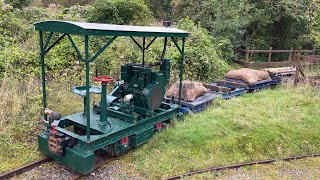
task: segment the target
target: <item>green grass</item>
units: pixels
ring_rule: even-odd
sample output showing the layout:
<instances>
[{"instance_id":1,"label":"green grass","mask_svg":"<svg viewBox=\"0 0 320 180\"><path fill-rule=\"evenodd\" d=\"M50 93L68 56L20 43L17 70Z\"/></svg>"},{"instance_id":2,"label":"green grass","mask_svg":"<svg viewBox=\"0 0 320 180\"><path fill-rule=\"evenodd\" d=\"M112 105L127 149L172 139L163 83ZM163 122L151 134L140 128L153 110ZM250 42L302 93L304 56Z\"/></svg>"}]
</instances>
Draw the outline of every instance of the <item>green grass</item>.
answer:
<instances>
[{"instance_id":1,"label":"green grass","mask_svg":"<svg viewBox=\"0 0 320 180\"><path fill-rule=\"evenodd\" d=\"M0 173L2 173L39 159L43 156L41 154L37 149L37 135L41 132L44 127L44 123L40 119L42 108L42 99L40 87L41 85L38 81L32 78L28 80L22 80L18 81L8 77L1 79L0 90L0 153ZM70 89L67 82L48 82L48 107L65 115L72 113L79 112L82 110L82 98L72 94L69 90Z\"/></svg>"},{"instance_id":2,"label":"green grass","mask_svg":"<svg viewBox=\"0 0 320 180\"><path fill-rule=\"evenodd\" d=\"M249 94L230 100L216 100L205 112L188 115L184 121L177 122L171 127L156 135L146 144L132 151L120 161L128 167L126 171L129 175L144 176L152 179L176 174L192 170L239 162L313 152L320 152L320 136L318 132L320 125L320 94L318 89L303 86L298 88L286 87ZM37 119L41 111L41 92L37 83L33 81L22 83L10 81L2 81L0 88L0 130L0 173L7 171L40 158L41 154L37 151L36 136L41 130L42 123ZM49 95L49 107L60 112L64 115L82 110L82 99L69 92L68 82L55 84L50 82Z\"/></svg>"},{"instance_id":3,"label":"green grass","mask_svg":"<svg viewBox=\"0 0 320 180\"><path fill-rule=\"evenodd\" d=\"M310 153L320 151L320 94L319 90L305 86L296 88L288 87L283 87L273 90L267 90L252 94L247 94L241 97L226 101L220 100L215 101L212 106L202 113L192 114L188 115L183 122L176 123L174 127L169 128L158 134L146 144L128 154L122 161L125 165L129 163L136 171L132 172L131 167L129 173L138 174L152 179L181 173L193 170L248 161L280 157L285 157L290 155Z\"/></svg>"}]
</instances>

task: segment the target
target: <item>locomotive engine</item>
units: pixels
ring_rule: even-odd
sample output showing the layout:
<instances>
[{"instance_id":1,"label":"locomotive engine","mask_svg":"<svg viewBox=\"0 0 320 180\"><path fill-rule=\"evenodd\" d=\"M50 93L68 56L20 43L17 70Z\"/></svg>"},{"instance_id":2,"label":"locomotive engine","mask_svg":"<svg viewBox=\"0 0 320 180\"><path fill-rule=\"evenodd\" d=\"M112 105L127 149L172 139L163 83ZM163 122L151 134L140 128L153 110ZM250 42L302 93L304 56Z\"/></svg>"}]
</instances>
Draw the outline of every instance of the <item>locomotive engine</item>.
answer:
<instances>
[{"instance_id":1,"label":"locomotive engine","mask_svg":"<svg viewBox=\"0 0 320 180\"><path fill-rule=\"evenodd\" d=\"M123 65L121 67L121 79L124 81L120 88L121 90L121 96L124 97L128 95L128 94L132 94L132 99L134 106L137 106L154 111L159 108L162 102L165 92L165 88L169 81L170 75L170 60L166 60L161 64L159 72L152 72L151 67L146 67L136 66L131 64Z\"/></svg>"},{"instance_id":2,"label":"locomotive engine","mask_svg":"<svg viewBox=\"0 0 320 180\"><path fill-rule=\"evenodd\" d=\"M126 64L121 66L121 80L117 84L114 89L107 97L107 103L106 103L108 107L107 114L113 116L117 117L122 117L123 120L131 121L135 121L140 118L143 118L148 116L152 116L152 113L161 107L165 92L166 85L169 83L170 75L170 61L165 59L162 63L158 63L147 66L142 66L138 64ZM101 103L98 105L94 105L94 110L99 114L101 107ZM149 66L155 66L159 65L159 72L152 71L152 68ZM124 113L122 116L119 116L119 114Z\"/></svg>"}]
</instances>

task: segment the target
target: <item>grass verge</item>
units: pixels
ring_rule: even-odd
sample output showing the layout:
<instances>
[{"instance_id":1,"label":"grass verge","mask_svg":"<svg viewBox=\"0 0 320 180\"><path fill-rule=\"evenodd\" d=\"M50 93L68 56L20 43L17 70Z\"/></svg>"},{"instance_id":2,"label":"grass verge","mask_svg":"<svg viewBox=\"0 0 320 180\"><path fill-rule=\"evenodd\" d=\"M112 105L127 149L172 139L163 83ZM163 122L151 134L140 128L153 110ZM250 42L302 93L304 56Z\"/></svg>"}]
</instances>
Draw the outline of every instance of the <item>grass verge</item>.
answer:
<instances>
[{"instance_id":1,"label":"grass verge","mask_svg":"<svg viewBox=\"0 0 320 180\"><path fill-rule=\"evenodd\" d=\"M0 173L6 172L10 170L39 159L42 155L37 149L37 135L42 131L44 124L38 119L41 115L42 107L41 82L35 78L31 78L26 80L20 80L8 77L5 78L1 79L0 90L0 153ZM61 82L48 82L48 107L61 113L64 115L71 113L80 112L82 109L82 98L72 94L69 89L68 82Z\"/></svg>"},{"instance_id":2,"label":"grass verge","mask_svg":"<svg viewBox=\"0 0 320 180\"><path fill-rule=\"evenodd\" d=\"M158 134L146 144L128 154L122 161L125 164L130 164L136 171L128 170L129 174L142 176L153 179L160 178L193 170L248 161L281 157L292 155L302 154L320 151L320 135L318 131L320 127L320 94L319 90L306 86L302 86L297 88L287 87L281 87L274 90L267 90L252 94L245 94L244 96L226 101L220 100L216 100L211 107L201 113L193 114L188 115L183 122L176 123L175 127L169 128Z\"/></svg>"}]
</instances>

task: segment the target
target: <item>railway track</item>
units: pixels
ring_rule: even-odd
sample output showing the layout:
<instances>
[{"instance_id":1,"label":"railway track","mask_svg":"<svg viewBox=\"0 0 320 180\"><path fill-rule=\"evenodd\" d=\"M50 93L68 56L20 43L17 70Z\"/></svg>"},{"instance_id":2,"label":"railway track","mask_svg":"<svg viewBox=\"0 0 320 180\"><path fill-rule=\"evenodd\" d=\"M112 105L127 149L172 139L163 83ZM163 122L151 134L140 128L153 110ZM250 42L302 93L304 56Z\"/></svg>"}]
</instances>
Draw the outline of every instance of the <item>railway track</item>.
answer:
<instances>
[{"instance_id":1,"label":"railway track","mask_svg":"<svg viewBox=\"0 0 320 180\"><path fill-rule=\"evenodd\" d=\"M168 180L172 180L179 179L190 176L207 172L211 172L225 170L235 169L240 168L245 166L249 166L263 164L268 164L273 163L277 161L289 161L307 158L312 157L320 157L320 153L315 153L317 154L302 155L286 157L287 158L279 158L264 160L255 161L229 165L214 167L209 168L200 170L192 171L173 176L171 176L164 179ZM42 159L29 164L23 166L16 169L3 174L0 174L0 179L8 179L26 172L42 164L52 161L52 159L48 157ZM119 157L113 157L108 159L107 159L96 164L94 170L96 170L100 168L104 165L114 160ZM86 175L72 173L73 175L68 179L72 180L76 180L86 176Z\"/></svg>"},{"instance_id":2,"label":"railway track","mask_svg":"<svg viewBox=\"0 0 320 180\"><path fill-rule=\"evenodd\" d=\"M41 165L42 164L52 161L52 159L48 157L46 157L44 158L39 160L23 166L8 172L3 174L0 174L0 179L9 179L17 175L21 174L30 170L36 167Z\"/></svg>"},{"instance_id":3,"label":"railway track","mask_svg":"<svg viewBox=\"0 0 320 180\"><path fill-rule=\"evenodd\" d=\"M54 160L48 157L46 157L44 158L39 160L23 166L8 172L3 174L0 174L0 180L5 179L9 179L15 176L17 176L21 174L31 170L32 169L48 162ZM96 170L100 168L104 165L119 157L113 157L108 159L107 159L96 164L94 170ZM84 175L72 172L73 175L68 179L71 180L76 180L86 176L87 175Z\"/></svg>"},{"instance_id":4,"label":"railway track","mask_svg":"<svg viewBox=\"0 0 320 180\"><path fill-rule=\"evenodd\" d=\"M255 161L242 163L239 164L229 165L222 166L209 168L195 171L191 171L186 173L181 174L165 178L167 180L172 180L179 179L190 176L207 172L211 172L225 170L235 169L240 168L245 166L249 166L263 164L269 164L278 161L288 161L302 159L312 157L320 157L320 155L318 152L317 154L313 154L305 155L294 156L283 158L279 158L264 160Z\"/></svg>"}]
</instances>

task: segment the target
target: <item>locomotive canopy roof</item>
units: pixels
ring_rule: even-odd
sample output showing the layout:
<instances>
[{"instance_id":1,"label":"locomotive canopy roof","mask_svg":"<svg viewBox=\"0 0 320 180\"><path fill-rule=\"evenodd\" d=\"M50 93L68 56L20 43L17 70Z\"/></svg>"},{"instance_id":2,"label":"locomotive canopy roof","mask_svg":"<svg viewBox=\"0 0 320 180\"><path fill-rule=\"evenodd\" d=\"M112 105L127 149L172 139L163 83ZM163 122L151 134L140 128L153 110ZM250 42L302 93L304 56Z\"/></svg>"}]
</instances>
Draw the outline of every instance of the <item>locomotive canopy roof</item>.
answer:
<instances>
[{"instance_id":1,"label":"locomotive canopy roof","mask_svg":"<svg viewBox=\"0 0 320 180\"><path fill-rule=\"evenodd\" d=\"M45 21L35 23L35 30L40 31L49 32L53 32L71 34L83 35L100 36L134 36L155 37L188 37L189 33L185 31L176 28L166 27L160 27L142 26L120 25L107 24L91 23L82 22L64 21L51 20Z\"/></svg>"}]
</instances>

